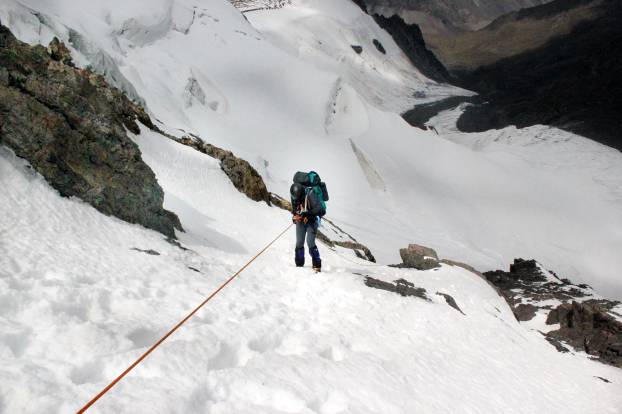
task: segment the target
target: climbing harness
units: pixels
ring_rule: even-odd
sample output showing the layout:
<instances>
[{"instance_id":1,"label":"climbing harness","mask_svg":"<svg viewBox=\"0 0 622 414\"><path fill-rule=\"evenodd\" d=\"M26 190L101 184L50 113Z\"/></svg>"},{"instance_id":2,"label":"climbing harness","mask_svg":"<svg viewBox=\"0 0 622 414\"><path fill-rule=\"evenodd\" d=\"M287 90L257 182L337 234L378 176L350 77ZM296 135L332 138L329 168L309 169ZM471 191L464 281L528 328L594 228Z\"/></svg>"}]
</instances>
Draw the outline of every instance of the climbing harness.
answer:
<instances>
[{"instance_id":1,"label":"climbing harness","mask_svg":"<svg viewBox=\"0 0 622 414\"><path fill-rule=\"evenodd\" d=\"M170 336L224 288L250 265L255 260L269 248L279 239L292 227L293 223L292 223L258 253L213 292L201 303L196 307L161 338L119 375L77 412L79 414L86 412L90 407L104 395L122 379Z\"/></svg>"}]
</instances>

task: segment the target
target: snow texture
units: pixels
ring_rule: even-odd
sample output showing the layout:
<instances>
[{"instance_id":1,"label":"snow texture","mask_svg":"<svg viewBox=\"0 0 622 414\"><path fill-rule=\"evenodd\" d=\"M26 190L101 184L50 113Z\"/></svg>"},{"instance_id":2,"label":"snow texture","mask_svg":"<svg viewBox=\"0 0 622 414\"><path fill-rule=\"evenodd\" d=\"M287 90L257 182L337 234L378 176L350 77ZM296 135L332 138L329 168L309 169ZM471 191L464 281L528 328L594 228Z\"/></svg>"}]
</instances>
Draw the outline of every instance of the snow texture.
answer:
<instances>
[{"instance_id":1,"label":"snow texture","mask_svg":"<svg viewBox=\"0 0 622 414\"><path fill-rule=\"evenodd\" d=\"M241 12L226 1L154 0L76 2L68 0L2 0L0 17L23 41L46 44L56 35L71 47L78 65L104 70L91 50L109 58L103 68L118 68L121 88L134 89L164 130L192 133L249 161L261 173L271 191L286 196L295 170L317 170L330 187L329 218L369 247L382 264L399 262L398 249L414 242L434 247L442 256L471 264L480 269L503 268L515 257L533 257L562 276L592 285L605 296L622 297L618 268L622 268L622 160L620 153L563 131L538 126L522 130L512 128L480 134L461 134L455 130L455 113L445 113L432 120L441 135L409 127L397 114L415 105L469 92L430 81L413 68L391 38L354 4L345 0L295 0L281 8ZM518 324L502 298L480 277L463 269L446 265L426 272L369 265L346 249L321 247L325 273L294 268L292 231L95 406L91 412L330 413L493 413L620 413L622 372L575 354L560 354L539 335ZM169 244L159 234L100 214L79 200L62 198L7 149L0 151L0 413L74 412L291 221L288 213L248 199L235 190L214 159L146 130L134 138L165 192L165 207L178 214L187 233L177 235L188 251ZM365 287L363 274L389 282L402 278L428 290L431 302ZM449 306L436 292L452 295L465 316ZM383 43L386 55L373 47L373 38ZM360 55L351 50L352 43L364 47Z\"/></svg>"}]
</instances>

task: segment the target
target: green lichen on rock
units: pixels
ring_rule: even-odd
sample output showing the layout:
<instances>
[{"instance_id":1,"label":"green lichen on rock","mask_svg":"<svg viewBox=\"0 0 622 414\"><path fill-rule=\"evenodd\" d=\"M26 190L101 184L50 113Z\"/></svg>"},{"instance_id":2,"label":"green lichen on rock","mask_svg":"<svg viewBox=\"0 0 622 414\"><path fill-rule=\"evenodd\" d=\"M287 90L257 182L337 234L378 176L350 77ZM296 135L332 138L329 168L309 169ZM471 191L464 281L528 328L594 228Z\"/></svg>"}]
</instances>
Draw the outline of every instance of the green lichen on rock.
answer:
<instances>
[{"instance_id":1,"label":"green lichen on rock","mask_svg":"<svg viewBox=\"0 0 622 414\"><path fill-rule=\"evenodd\" d=\"M87 202L103 213L156 230L169 237L174 237L174 228L182 229L177 215L163 209L163 190L158 184L154 173L142 160L139 148L127 135L126 129L136 134L141 133L137 121L151 128L152 124L144 109L132 102L119 90L108 85L103 77L89 71L74 68L64 46L57 40L53 40L49 50L41 46L30 46L17 40L6 27L0 26L0 143L10 148L19 156L25 159L63 196L75 196Z\"/></svg>"}]
</instances>

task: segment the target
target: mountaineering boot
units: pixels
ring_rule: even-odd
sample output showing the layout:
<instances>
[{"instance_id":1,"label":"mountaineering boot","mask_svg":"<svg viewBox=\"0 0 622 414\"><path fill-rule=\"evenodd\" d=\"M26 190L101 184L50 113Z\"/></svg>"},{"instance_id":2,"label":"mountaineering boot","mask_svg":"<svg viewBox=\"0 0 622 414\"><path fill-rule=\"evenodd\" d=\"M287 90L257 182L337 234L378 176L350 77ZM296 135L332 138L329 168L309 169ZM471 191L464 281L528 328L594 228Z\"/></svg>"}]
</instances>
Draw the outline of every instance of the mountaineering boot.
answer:
<instances>
[{"instance_id":1,"label":"mountaineering boot","mask_svg":"<svg viewBox=\"0 0 622 414\"><path fill-rule=\"evenodd\" d=\"M295 249L295 263L297 267L301 267L304 266L305 260L305 256L304 247L300 247Z\"/></svg>"},{"instance_id":2,"label":"mountaineering boot","mask_svg":"<svg viewBox=\"0 0 622 414\"><path fill-rule=\"evenodd\" d=\"M312 259L312 264L313 268L316 272L320 272L321 270L321 260L319 251L316 245L308 250L310 254Z\"/></svg>"}]
</instances>

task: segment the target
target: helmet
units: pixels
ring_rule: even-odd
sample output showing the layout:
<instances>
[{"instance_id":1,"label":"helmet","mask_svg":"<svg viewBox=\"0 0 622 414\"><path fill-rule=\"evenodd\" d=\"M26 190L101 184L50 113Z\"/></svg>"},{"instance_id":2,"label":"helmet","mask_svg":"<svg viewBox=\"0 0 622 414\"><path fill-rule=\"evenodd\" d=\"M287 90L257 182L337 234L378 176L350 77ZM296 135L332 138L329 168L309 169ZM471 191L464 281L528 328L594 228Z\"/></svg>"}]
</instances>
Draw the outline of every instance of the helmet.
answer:
<instances>
[{"instance_id":1,"label":"helmet","mask_svg":"<svg viewBox=\"0 0 622 414\"><path fill-rule=\"evenodd\" d=\"M292 200L296 200L296 201L300 200L304 197L305 193L305 187L302 185L298 183L293 183L290 188L290 193Z\"/></svg>"}]
</instances>

